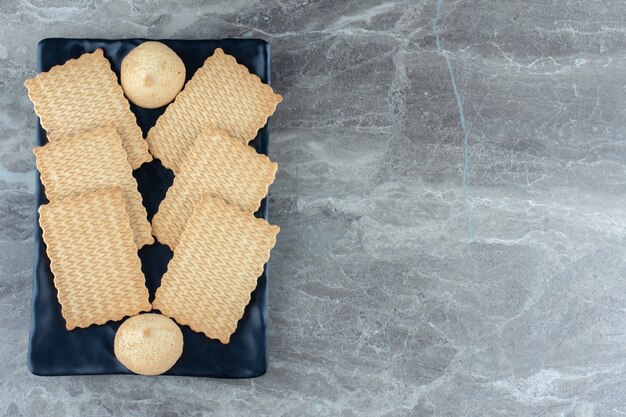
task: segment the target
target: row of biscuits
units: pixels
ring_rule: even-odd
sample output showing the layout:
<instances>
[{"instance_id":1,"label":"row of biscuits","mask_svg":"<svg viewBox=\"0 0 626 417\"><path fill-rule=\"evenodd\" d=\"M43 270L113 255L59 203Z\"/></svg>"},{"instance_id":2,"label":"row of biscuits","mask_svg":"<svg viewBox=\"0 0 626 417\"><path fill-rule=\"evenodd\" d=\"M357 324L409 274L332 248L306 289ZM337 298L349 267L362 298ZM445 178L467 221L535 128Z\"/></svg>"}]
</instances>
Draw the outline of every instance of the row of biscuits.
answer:
<instances>
[{"instance_id":1,"label":"row of biscuits","mask_svg":"<svg viewBox=\"0 0 626 417\"><path fill-rule=\"evenodd\" d=\"M280 228L253 216L275 176L277 165L247 145L274 111L281 97L231 57L218 48L177 95L144 140L126 98L152 97L145 82L137 94L122 89L102 50L98 49L24 82L50 142L34 150L48 202L39 208L40 222L61 309L68 330L118 320L154 309L206 336L228 344L266 262ZM160 361L143 352L154 336L155 325L163 334L169 326L144 314L133 318L133 325L119 327L114 354L133 372L149 374L163 373L176 361ZM153 155L177 174L150 225L131 171L151 160ZM154 242L152 235L172 249L174 254L151 306L137 250ZM160 54L166 46L155 42L146 42L128 54L140 64L122 65L123 72L145 63L145 68L134 68L152 81L161 75L148 72L157 66L150 59L151 44L158 44ZM128 339L128 332L136 332L144 346L120 341ZM145 368L130 359L141 355ZM129 353L129 346L138 351Z\"/></svg>"}]
</instances>

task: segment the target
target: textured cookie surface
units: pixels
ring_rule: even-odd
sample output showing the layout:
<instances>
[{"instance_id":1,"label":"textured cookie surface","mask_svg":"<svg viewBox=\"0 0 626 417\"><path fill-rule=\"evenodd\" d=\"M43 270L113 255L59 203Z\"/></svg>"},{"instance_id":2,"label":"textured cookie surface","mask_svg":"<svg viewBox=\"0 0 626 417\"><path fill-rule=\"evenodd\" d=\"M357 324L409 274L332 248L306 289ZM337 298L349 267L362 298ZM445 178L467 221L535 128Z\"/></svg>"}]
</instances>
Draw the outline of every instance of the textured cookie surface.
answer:
<instances>
[{"instance_id":1,"label":"textured cookie surface","mask_svg":"<svg viewBox=\"0 0 626 417\"><path fill-rule=\"evenodd\" d=\"M264 126L282 98L245 67L237 63L234 57L226 54L218 47L213 56L209 57L165 112L157 121L156 125L149 131L147 140L152 154L162 161L163 165L178 173L187 154L199 133L209 124L228 133L231 137L240 139L243 143L247 143L255 137L258 130Z\"/></svg>"},{"instance_id":2,"label":"textured cookie surface","mask_svg":"<svg viewBox=\"0 0 626 417\"><path fill-rule=\"evenodd\" d=\"M51 202L39 208L39 222L43 232L43 236L63 316L68 330L93 324L103 324L111 320L115 321L150 309L147 290L123 197L119 188L101 190Z\"/></svg>"},{"instance_id":3,"label":"textured cookie surface","mask_svg":"<svg viewBox=\"0 0 626 417\"><path fill-rule=\"evenodd\" d=\"M154 300L153 307L176 321L223 343L228 343L241 317L266 263L280 227L268 224L265 220L255 218L252 214L244 212L216 197L204 196L196 206L171 260Z\"/></svg>"},{"instance_id":4,"label":"textured cookie surface","mask_svg":"<svg viewBox=\"0 0 626 417\"><path fill-rule=\"evenodd\" d=\"M110 124L115 125L128 156L128 160L134 169L138 168L141 164L152 160L147 144L133 114L114 73L111 69L109 61L105 58L101 48L92 53L84 54L77 59L73 59L25 81L29 97L33 104L42 126L47 132L48 141L53 142L89 129Z\"/></svg>"},{"instance_id":5,"label":"textured cookie surface","mask_svg":"<svg viewBox=\"0 0 626 417\"><path fill-rule=\"evenodd\" d=\"M134 233L134 239L138 248L154 242L151 232L151 227L134 178L119 136L114 125L97 128L35 148L34 152L47 197L51 201L101 189L118 186L121 188Z\"/></svg>"},{"instance_id":6,"label":"textured cookie surface","mask_svg":"<svg viewBox=\"0 0 626 417\"><path fill-rule=\"evenodd\" d=\"M132 50L123 60L121 66L121 84L127 98L135 104L141 107L151 109L162 107L172 101L183 87L186 73L184 63L174 51L162 43L153 41L143 43Z\"/></svg>"},{"instance_id":7,"label":"textured cookie surface","mask_svg":"<svg viewBox=\"0 0 626 417\"><path fill-rule=\"evenodd\" d=\"M149 313L135 316L128 319L117 330L114 341L114 352L116 357L126 368L135 373L145 375L156 375L164 373L172 367L181 356L183 349L183 335L178 325L169 318L159 314Z\"/></svg>"},{"instance_id":8,"label":"textured cookie surface","mask_svg":"<svg viewBox=\"0 0 626 417\"><path fill-rule=\"evenodd\" d=\"M273 182L277 167L267 156L259 154L251 147L221 131L208 126L197 138L182 168L167 193L166 197L160 204L158 213L154 217L152 223L153 232L160 242L175 248L197 202L207 193L220 197L230 203L237 205L242 210L252 213L258 209L260 202L267 193L269 185Z\"/></svg>"}]
</instances>

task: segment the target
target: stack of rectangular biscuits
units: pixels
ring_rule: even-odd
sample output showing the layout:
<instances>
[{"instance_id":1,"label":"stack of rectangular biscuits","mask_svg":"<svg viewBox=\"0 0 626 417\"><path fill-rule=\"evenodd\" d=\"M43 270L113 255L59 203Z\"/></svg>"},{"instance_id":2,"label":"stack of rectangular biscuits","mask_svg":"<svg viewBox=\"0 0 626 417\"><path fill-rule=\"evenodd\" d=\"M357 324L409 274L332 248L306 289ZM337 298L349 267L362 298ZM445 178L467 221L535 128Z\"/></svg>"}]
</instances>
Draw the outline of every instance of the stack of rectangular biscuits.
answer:
<instances>
[{"instance_id":1,"label":"stack of rectangular biscuits","mask_svg":"<svg viewBox=\"0 0 626 417\"><path fill-rule=\"evenodd\" d=\"M38 75L25 83L41 124L47 131L48 143L33 150L49 204L40 206L39 217L61 308L68 329L104 323L151 310L137 249L154 242L151 229L131 170L152 159L130 107L102 50L98 49Z\"/></svg>"},{"instance_id":2,"label":"stack of rectangular biscuits","mask_svg":"<svg viewBox=\"0 0 626 417\"><path fill-rule=\"evenodd\" d=\"M151 153L177 174L152 222L154 237L174 250L174 255L157 291L153 306L176 321L223 343L228 343L234 332L266 263L280 228L254 216L275 177L277 165L248 145L282 99L232 57L218 49L205 62L149 132L147 139Z\"/></svg>"},{"instance_id":3,"label":"stack of rectangular biscuits","mask_svg":"<svg viewBox=\"0 0 626 417\"><path fill-rule=\"evenodd\" d=\"M194 75L150 131L145 141L117 79L102 51L98 49L24 82L50 142L33 150L49 202L39 208L39 219L67 330L114 321L155 308L176 321L223 343L229 343L273 248L279 228L253 216L275 178L277 165L248 145L283 98L219 48ZM154 156L177 174L150 225L132 171ZM137 250L154 242L152 235L172 249L174 254L151 306Z\"/></svg>"}]
</instances>

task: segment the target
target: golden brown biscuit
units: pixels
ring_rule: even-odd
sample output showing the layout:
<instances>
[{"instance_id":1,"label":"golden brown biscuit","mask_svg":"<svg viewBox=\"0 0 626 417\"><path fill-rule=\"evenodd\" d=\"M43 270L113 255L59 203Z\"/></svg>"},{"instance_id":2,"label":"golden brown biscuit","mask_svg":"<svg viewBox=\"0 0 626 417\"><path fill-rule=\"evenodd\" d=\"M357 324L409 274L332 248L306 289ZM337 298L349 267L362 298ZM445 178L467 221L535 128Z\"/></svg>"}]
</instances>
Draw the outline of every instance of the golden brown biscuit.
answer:
<instances>
[{"instance_id":1,"label":"golden brown biscuit","mask_svg":"<svg viewBox=\"0 0 626 417\"><path fill-rule=\"evenodd\" d=\"M68 330L117 320L150 310L149 296L137 251L122 191L119 187L104 189L68 198L55 200L39 207L39 218L51 270L54 275L54 284L58 291L57 295Z\"/></svg>"},{"instance_id":2,"label":"golden brown biscuit","mask_svg":"<svg viewBox=\"0 0 626 417\"><path fill-rule=\"evenodd\" d=\"M241 210L253 213L259 208L260 202L267 194L269 185L274 181L277 165L265 155L259 154L251 147L231 137L226 133L209 125L197 138L181 170L175 179L152 222L152 231L160 242L175 248L197 202L207 193L218 196L230 203L237 205Z\"/></svg>"},{"instance_id":3,"label":"golden brown biscuit","mask_svg":"<svg viewBox=\"0 0 626 417\"><path fill-rule=\"evenodd\" d=\"M186 72L184 63L174 51L160 42L149 41L143 43L132 50L123 60L121 66L121 83L126 97L135 104L144 108L152 109L161 107L171 102L181 90L184 84Z\"/></svg>"},{"instance_id":4,"label":"golden brown biscuit","mask_svg":"<svg viewBox=\"0 0 626 417\"><path fill-rule=\"evenodd\" d=\"M197 204L164 275L160 286L157 290L153 306L182 325L188 325L192 330L203 333L208 337L227 344L235 331L254 290L276 240L279 228L218 198L207 195Z\"/></svg>"},{"instance_id":5,"label":"golden brown biscuit","mask_svg":"<svg viewBox=\"0 0 626 417\"><path fill-rule=\"evenodd\" d=\"M116 357L126 368L135 373L145 375L156 375L164 373L172 367L181 356L183 349L183 336L180 328L174 321L160 314L150 313L135 316L128 319L119 327L114 340L114 352Z\"/></svg>"},{"instance_id":6,"label":"golden brown biscuit","mask_svg":"<svg viewBox=\"0 0 626 417\"><path fill-rule=\"evenodd\" d=\"M79 58L68 60L65 64L55 66L48 71L24 82L28 90L28 95L33 104L42 126L47 132L47 137L50 143L96 127L114 124L122 140L123 145L128 155L128 159L133 169L137 169L142 163L151 161L152 157L149 153L147 144L132 112L109 62L104 56L102 48L90 53L83 54Z\"/></svg>"},{"instance_id":7,"label":"golden brown biscuit","mask_svg":"<svg viewBox=\"0 0 626 417\"><path fill-rule=\"evenodd\" d=\"M119 135L113 125L100 127L41 146L34 149L37 166L40 172L46 195L51 201L101 189L119 186L122 191L138 248L154 242L150 224L147 219L146 211L142 203L142 198L137 189L137 183L134 177Z\"/></svg>"},{"instance_id":8,"label":"golden brown biscuit","mask_svg":"<svg viewBox=\"0 0 626 417\"><path fill-rule=\"evenodd\" d=\"M258 76L250 73L247 67L239 64L233 56L224 53L219 47L195 73L182 91L150 130L147 139L152 156L161 160L164 166L173 170L177 174L197 136L206 126L210 124L247 144L255 137L259 129L265 125L269 116L273 114L282 97L274 92L271 87L261 81Z\"/></svg>"}]
</instances>

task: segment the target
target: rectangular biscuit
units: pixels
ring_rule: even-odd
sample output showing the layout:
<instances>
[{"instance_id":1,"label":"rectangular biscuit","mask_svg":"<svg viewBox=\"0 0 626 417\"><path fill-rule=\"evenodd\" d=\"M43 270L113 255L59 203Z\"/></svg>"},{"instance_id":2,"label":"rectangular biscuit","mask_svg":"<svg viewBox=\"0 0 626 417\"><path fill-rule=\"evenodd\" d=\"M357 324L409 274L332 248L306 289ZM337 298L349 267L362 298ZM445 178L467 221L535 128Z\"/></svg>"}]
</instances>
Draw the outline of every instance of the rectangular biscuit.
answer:
<instances>
[{"instance_id":1,"label":"rectangular biscuit","mask_svg":"<svg viewBox=\"0 0 626 417\"><path fill-rule=\"evenodd\" d=\"M142 163L151 161L153 157L149 154L147 144L132 112L109 62L104 56L102 48L90 53L83 54L77 59L68 60L65 64L56 66L24 82L28 90L28 94L43 127L47 132L48 141L53 142L92 128L112 124L116 126L133 169L138 168Z\"/></svg>"},{"instance_id":2,"label":"rectangular biscuit","mask_svg":"<svg viewBox=\"0 0 626 417\"><path fill-rule=\"evenodd\" d=\"M54 284L58 291L58 298L67 329L71 329L120 320L124 317L150 310L149 296L133 236L122 193L119 188L111 188L53 201L39 208L39 220L54 279Z\"/></svg>"},{"instance_id":3,"label":"rectangular biscuit","mask_svg":"<svg viewBox=\"0 0 626 417\"><path fill-rule=\"evenodd\" d=\"M46 197L51 201L101 189L118 186L121 188L127 210L130 217L135 242L138 248L154 242L144 206L142 204L142 198L137 189L137 183L132 174L132 169L127 160L126 153L122 146L122 141L113 125L92 129L45 145L34 149L37 166L41 174L41 181L45 188Z\"/></svg>"},{"instance_id":4,"label":"rectangular biscuit","mask_svg":"<svg viewBox=\"0 0 626 417\"><path fill-rule=\"evenodd\" d=\"M206 195L197 204L165 273L152 306L182 325L187 325L194 331L204 333L207 337L219 340L226 345L230 340L230 336L234 333L254 290L276 240L279 228L238 209L218 198Z\"/></svg>"},{"instance_id":5,"label":"rectangular biscuit","mask_svg":"<svg viewBox=\"0 0 626 417\"><path fill-rule=\"evenodd\" d=\"M160 242L175 248L197 202L207 193L220 197L230 203L238 206L241 210L253 213L259 208L260 202L267 194L269 185L274 181L277 165L266 156L258 153L251 147L236 139L231 138L227 133L209 126L197 137L191 151L169 190L152 221L152 231Z\"/></svg>"},{"instance_id":6,"label":"rectangular biscuit","mask_svg":"<svg viewBox=\"0 0 626 417\"><path fill-rule=\"evenodd\" d=\"M224 53L219 47L214 53L195 74L149 132L147 138L151 153L167 167L178 173L195 139L205 126L210 124L247 144L256 136L258 130L266 124L268 117L273 114L282 97L274 92L270 86L262 83L258 76L251 74L245 66L238 64L234 57Z\"/></svg>"}]
</instances>

